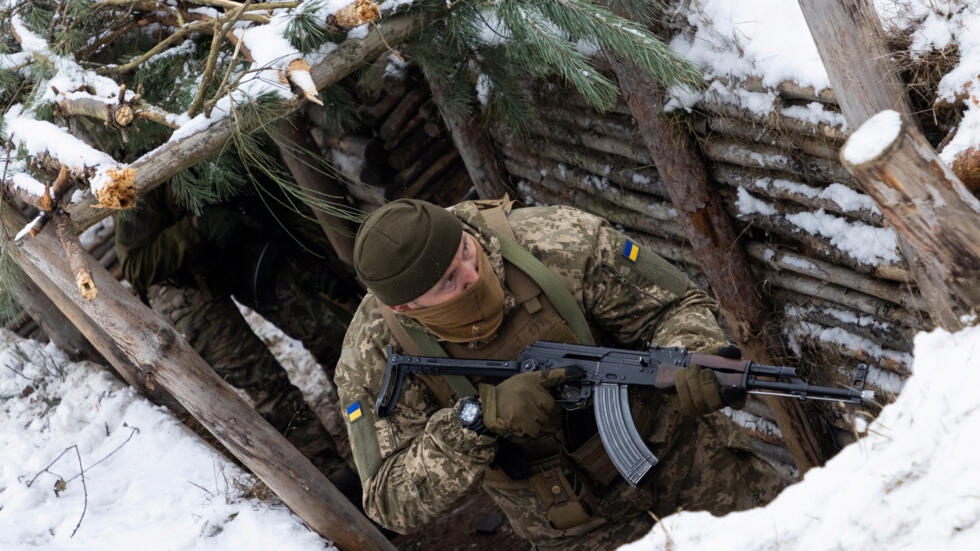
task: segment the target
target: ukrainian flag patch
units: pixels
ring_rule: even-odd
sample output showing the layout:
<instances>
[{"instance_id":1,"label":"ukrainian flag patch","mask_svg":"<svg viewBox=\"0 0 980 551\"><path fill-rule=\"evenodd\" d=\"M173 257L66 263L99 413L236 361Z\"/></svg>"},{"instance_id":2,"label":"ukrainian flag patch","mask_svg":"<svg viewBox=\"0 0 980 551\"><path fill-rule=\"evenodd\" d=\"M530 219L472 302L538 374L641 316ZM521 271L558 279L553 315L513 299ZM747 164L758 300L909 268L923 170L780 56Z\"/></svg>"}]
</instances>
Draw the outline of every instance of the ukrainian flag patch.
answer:
<instances>
[{"instance_id":1,"label":"ukrainian flag patch","mask_svg":"<svg viewBox=\"0 0 980 551\"><path fill-rule=\"evenodd\" d=\"M635 263L637 259L639 251L639 247L635 243L630 240L626 240L622 253L623 257L630 261Z\"/></svg>"},{"instance_id":2,"label":"ukrainian flag patch","mask_svg":"<svg viewBox=\"0 0 980 551\"><path fill-rule=\"evenodd\" d=\"M348 406L346 410L348 421L352 423L362 417L363 413L359 402L355 402Z\"/></svg>"}]
</instances>

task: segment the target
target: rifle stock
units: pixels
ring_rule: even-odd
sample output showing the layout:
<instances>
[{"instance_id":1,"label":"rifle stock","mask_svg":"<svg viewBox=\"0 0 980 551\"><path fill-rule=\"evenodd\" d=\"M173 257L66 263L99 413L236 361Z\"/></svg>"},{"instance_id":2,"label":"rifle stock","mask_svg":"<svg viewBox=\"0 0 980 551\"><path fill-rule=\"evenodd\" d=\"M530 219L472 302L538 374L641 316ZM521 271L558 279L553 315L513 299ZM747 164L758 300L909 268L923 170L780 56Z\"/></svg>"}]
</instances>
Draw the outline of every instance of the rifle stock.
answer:
<instances>
[{"instance_id":1,"label":"rifle stock","mask_svg":"<svg viewBox=\"0 0 980 551\"><path fill-rule=\"evenodd\" d=\"M762 365L750 361L688 352L681 348L654 347L641 351L540 341L526 347L517 359L509 361L461 359L414 356L395 353L389 344L387 351L387 366L375 408L380 417L390 416L397 402L406 375L416 373L481 377L486 380L501 380L519 373L545 369L565 368L577 374L575 386L569 385L559 389L559 402L570 410L592 403L599 433L607 454L625 480L635 486L659 460L647 447L636 427L629 406L628 390L630 386L652 386L659 389L673 389L678 371L693 363L712 369L718 378L725 396L752 394L767 394L806 400L810 399L837 401L858 404L873 400L873 392L864 390L868 366L860 363L851 388L838 388L810 385L804 382L792 367Z\"/></svg>"}]
</instances>

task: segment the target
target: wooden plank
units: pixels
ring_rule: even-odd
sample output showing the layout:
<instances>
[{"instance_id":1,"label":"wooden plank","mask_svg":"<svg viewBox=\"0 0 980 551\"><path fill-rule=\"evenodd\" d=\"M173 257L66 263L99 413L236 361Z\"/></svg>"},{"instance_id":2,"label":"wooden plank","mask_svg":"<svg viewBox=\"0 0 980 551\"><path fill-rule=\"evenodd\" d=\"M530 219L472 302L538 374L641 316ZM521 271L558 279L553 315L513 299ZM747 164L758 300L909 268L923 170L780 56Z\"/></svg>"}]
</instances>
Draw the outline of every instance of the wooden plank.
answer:
<instances>
[{"instance_id":1,"label":"wooden plank","mask_svg":"<svg viewBox=\"0 0 980 551\"><path fill-rule=\"evenodd\" d=\"M18 247L11 247L15 259L27 275L41 288L103 356L132 384L163 388L172 395L235 456L273 491L301 518L318 533L345 550L394 549L388 540L298 451L227 384L209 366L164 318L140 302L94 260L88 260L99 297L91 301L82 299L64 257L64 251L49 227ZM3 223L7 231L17 231L27 221L11 209L3 209Z\"/></svg>"}]
</instances>

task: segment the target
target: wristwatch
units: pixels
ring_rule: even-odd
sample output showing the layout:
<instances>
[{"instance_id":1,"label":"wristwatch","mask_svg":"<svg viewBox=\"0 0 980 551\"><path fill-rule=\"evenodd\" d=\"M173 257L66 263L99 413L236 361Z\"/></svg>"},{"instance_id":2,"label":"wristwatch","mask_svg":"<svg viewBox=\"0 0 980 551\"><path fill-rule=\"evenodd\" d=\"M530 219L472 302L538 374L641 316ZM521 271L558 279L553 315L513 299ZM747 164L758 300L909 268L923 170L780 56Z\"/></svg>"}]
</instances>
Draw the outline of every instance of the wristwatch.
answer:
<instances>
[{"instance_id":1,"label":"wristwatch","mask_svg":"<svg viewBox=\"0 0 980 551\"><path fill-rule=\"evenodd\" d=\"M462 427L484 435L489 433L483 422L483 412L482 405L476 395L464 398L459 401L457 411L457 416Z\"/></svg>"}]
</instances>

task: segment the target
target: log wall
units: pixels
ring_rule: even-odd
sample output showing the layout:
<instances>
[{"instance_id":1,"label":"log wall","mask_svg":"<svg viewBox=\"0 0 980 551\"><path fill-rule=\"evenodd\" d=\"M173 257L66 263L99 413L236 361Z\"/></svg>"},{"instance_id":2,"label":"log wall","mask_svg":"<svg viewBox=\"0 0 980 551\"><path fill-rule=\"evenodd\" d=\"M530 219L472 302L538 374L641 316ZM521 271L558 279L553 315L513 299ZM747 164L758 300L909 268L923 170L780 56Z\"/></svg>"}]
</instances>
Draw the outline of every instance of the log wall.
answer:
<instances>
[{"instance_id":1,"label":"log wall","mask_svg":"<svg viewBox=\"0 0 980 551\"><path fill-rule=\"evenodd\" d=\"M872 365L868 385L884 404L894 398L910 371L913 334L932 325L905 262L891 243L881 213L837 158L847 135L832 92L810 90L789 82L764 90L760 78L740 82L714 81L685 124L693 124L711 176L741 232L740 238L777 309L773 317L792 351L810 365L826 366L809 377L816 384L846 384L859 361ZM536 92L549 99L526 135L519 136L501 127L491 128L492 143L525 204L568 204L604 216L640 242L677 264L698 281L704 281L655 168L625 103L606 113L595 113L572 92L553 85ZM362 97L363 127L354 133L332 137L324 128L313 133L326 156L342 161L352 204L366 211L396 197L413 196L448 205L473 196L467 175L421 79L410 70L400 79L386 81L373 97ZM756 404L745 413L761 447L767 446L774 457L787 458L772 436L774 425L764 405ZM884 240L880 248L894 252L870 260L839 242L840 227ZM744 97L754 94L771 97L772 109L764 114L744 107ZM837 425L846 440L853 420L843 407Z\"/></svg>"}]
</instances>

